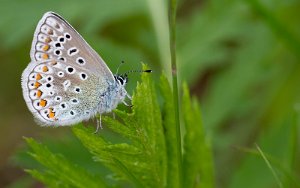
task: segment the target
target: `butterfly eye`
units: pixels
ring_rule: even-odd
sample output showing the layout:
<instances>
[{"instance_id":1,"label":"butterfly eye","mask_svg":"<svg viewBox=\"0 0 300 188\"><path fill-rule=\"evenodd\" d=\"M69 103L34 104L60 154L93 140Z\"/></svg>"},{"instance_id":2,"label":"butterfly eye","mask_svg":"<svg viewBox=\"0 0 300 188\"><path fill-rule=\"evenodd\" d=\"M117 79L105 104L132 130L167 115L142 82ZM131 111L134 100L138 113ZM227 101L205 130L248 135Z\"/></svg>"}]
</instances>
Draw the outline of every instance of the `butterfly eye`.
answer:
<instances>
[{"instance_id":1,"label":"butterfly eye","mask_svg":"<svg viewBox=\"0 0 300 188\"><path fill-rule=\"evenodd\" d=\"M122 84L120 85L123 85L123 79L121 77L117 77L118 81Z\"/></svg>"}]
</instances>

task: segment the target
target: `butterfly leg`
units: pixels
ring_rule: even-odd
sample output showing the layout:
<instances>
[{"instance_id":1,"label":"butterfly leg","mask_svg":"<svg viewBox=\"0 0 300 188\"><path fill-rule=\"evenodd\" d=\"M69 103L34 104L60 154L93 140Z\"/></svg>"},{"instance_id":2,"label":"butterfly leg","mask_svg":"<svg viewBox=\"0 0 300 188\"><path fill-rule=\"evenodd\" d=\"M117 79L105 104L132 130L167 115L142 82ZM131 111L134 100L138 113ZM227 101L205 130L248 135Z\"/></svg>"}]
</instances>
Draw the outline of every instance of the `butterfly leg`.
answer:
<instances>
[{"instance_id":1,"label":"butterfly leg","mask_svg":"<svg viewBox=\"0 0 300 188\"><path fill-rule=\"evenodd\" d=\"M93 133L96 134L99 130L99 128L103 129L102 124L101 117L101 113L99 119L97 119L97 127L95 132Z\"/></svg>"},{"instance_id":2,"label":"butterfly leg","mask_svg":"<svg viewBox=\"0 0 300 188\"><path fill-rule=\"evenodd\" d=\"M127 104L124 100L123 103L124 105L129 107L133 107L133 105L131 105Z\"/></svg>"},{"instance_id":3,"label":"butterfly leg","mask_svg":"<svg viewBox=\"0 0 300 188\"><path fill-rule=\"evenodd\" d=\"M132 99L132 98L127 92L126 95L131 101Z\"/></svg>"},{"instance_id":4,"label":"butterfly leg","mask_svg":"<svg viewBox=\"0 0 300 188\"><path fill-rule=\"evenodd\" d=\"M123 104L129 107L133 107L132 103L131 105L127 104L124 100L123 103ZM127 98L131 99L129 100L132 101L132 97L127 93L126 94Z\"/></svg>"}]
</instances>

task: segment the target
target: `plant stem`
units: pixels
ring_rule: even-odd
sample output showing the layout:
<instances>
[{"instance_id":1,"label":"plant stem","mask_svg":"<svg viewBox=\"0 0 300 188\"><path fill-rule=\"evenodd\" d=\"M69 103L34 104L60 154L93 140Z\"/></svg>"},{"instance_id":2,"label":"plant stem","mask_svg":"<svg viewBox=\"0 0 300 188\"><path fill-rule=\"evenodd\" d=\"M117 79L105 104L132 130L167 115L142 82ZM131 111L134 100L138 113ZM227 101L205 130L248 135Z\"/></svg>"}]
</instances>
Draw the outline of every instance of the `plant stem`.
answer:
<instances>
[{"instance_id":1,"label":"plant stem","mask_svg":"<svg viewBox=\"0 0 300 188\"><path fill-rule=\"evenodd\" d=\"M175 113L176 130L177 150L178 170L179 183L179 187L182 187L182 163L181 136L180 123L179 114L178 93L177 69L176 62L176 13L177 1L175 0L169 0L169 23L170 43L171 63L172 78L173 90L174 109Z\"/></svg>"}]
</instances>

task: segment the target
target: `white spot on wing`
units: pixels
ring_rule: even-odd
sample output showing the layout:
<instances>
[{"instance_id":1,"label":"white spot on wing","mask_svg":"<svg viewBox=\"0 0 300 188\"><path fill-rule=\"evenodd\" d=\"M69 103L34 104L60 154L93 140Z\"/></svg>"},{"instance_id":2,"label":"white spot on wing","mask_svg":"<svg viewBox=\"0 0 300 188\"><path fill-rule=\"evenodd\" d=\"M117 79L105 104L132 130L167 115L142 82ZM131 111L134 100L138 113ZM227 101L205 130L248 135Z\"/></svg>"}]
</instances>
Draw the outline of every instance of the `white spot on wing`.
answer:
<instances>
[{"instance_id":1,"label":"white spot on wing","mask_svg":"<svg viewBox=\"0 0 300 188\"><path fill-rule=\"evenodd\" d=\"M32 100L37 99L37 91L35 90L31 90L29 95Z\"/></svg>"},{"instance_id":2,"label":"white spot on wing","mask_svg":"<svg viewBox=\"0 0 300 188\"><path fill-rule=\"evenodd\" d=\"M58 77L62 78L63 76L64 78L64 72L60 71L57 73Z\"/></svg>"},{"instance_id":3,"label":"white spot on wing","mask_svg":"<svg viewBox=\"0 0 300 188\"><path fill-rule=\"evenodd\" d=\"M31 73L29 76L29 80L34 81L36 80L36 73Z\"/></svg>"},{"instance_id":4,"label":"white spot on wing","mask_svg":"<svg viewBox=\"0 0 300 188\"><path fill-rule=\"evenodd\" d=\"M70 80L65 80L63 83L64 91L66 91L71 84Z\"/></svg>"},{"instance_id":5,"label":"white spot on wing","mask_svg":"<svg viewBox=\"0 0 300 188\"><path fill-rule=\"evenodd\" d=\"M28 84L28 88L30 89L34 89L35 87L35 81L30 81Z\"/></svg>"},{"instance_id":6,"label":"white spot on wing","mask_svg":"<svg viewBox=\"0 0 300 188\"><path fill-rule=\"evenodd\" d=\"M56 96L55 99L55 101L60 102L62 99L62 97L60 96Z\"/></svg>"},{"instance_id":7,"label":"white spot on wing","mask_svg":"<svg viewBox=\"0 0 300 188\"><path fill-rule=\"evenodd\" d=\"M38 110L42 109L42 106L38 105L40 101L41 100L35 100L33 103L33 107Z\"/></svg>"}]
</instances>

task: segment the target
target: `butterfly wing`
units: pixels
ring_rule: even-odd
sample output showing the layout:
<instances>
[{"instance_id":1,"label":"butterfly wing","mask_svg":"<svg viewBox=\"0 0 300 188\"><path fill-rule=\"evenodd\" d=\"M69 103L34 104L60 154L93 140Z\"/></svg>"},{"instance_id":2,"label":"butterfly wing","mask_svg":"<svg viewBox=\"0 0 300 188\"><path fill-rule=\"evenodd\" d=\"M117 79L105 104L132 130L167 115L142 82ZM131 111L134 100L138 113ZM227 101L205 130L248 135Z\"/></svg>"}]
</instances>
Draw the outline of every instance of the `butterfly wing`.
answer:
<instances>
[{"instance_id":1,"label":"butterfly wing","mask_svg":"<svg viewBox=\"0 0 300 188\"><path fill-rule=\"evenodd\" d=\"M71 125L82 121L88 119L92 116L94 116L97 111L98 101L101 101L101 96L98 94L106 92L102 89L110 86L104 84L102 88L96 83L100 83L98 77L92 74L88 74L84 68L79 67L75 68L60 61L49 60L37 63L35 62L30 63L23 73L22 78L23 95L27 105L40 124L45 125Z\"/></svg>"},{"instance_id":2,"label":"butterfly wing","mask_svg":"<svg viewBox=\"0 0 300 188\"><path fill-rule=\"evenodd\" d=\"M42 61L50 59L55 59L65 61L74 61L80 65L84 64L85 68L96 75L100 75L113 83L115 81L113 75L103 60L89 45L73 27L69 23L56 13L52 12L46 12L42 18L39 22L35 31L30 54L32 61Z\"/></svg>"},{"instance_id":3,"label":"butterfly wing","mask_svg":"<svg viewBox=\"0 0 300 188\"><path fill-rule=\"evenodd\" d=\"M98 104L102 100L101 95L107 91L109 87L115 83L114 77L102 59L66 21L58 15L52 12L48 12L42 18L38 24L35 32L30 55L32 60L22 74L22 81L23 95L27 105L38 121L43 125L71 125L79 122L83 120L88 119L96 113Z\"/></svg>"}]
</instances>

